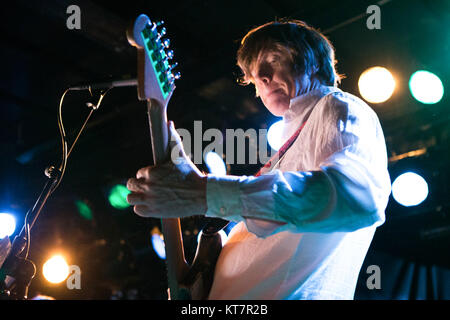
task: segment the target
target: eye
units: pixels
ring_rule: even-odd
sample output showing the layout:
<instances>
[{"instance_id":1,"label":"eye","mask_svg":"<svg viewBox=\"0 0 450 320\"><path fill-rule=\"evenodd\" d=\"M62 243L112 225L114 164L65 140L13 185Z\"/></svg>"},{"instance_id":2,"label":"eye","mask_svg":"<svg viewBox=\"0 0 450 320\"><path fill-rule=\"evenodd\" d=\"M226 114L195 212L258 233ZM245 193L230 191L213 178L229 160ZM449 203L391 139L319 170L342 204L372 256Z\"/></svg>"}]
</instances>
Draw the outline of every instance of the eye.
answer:
<instances>
[{"instance_id":1,"label":"eye","mask_svg":"<svg viewBox=\"0 0 450 320\"><path fill-rule=\"evenodd\" d=\"M274 64L278 64L280 61L280 57L277 55L272 55L269 59L269 63Z\"/></svg>"}]
</instances>

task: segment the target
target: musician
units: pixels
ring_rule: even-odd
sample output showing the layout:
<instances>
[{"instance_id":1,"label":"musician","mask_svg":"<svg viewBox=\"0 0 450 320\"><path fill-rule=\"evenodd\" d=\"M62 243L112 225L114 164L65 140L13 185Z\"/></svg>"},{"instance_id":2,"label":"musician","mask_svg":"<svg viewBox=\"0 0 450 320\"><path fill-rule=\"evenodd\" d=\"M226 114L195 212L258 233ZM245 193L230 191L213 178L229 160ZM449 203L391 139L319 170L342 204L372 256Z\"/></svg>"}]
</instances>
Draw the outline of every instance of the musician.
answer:
<instances>
[{"instance_id":1,"label":"musician","mask_svg":"<svg viewBox=\"0 0 450 320\"><path fill-rule=\"evenodd\" d=\"M132 192L127 198L137 214L144 217L186 217L204 212L206 216L226 219L237 223L230 233L218 259L209 299L353 299L358 275L376 228L385 221L385 210L390 192L390 180L387 169L387 154L383 132L375 112L360 99L337 88L340 78L335 69L334 48L324 35L301 21L284 20L265 24L250 31L243 39L237 55L237 62L243 72L242 82L255 85L257 94L270 112L284 119L284 140L293 142L281 157L267 166L256 176L218 176L213 174L203 175L182 151L177 159L173 157L164 164L139 170L136 178L128 180L128 187ZM171 150L182 150L180 138L171 122Z\"/></svg>"}]
</instances>

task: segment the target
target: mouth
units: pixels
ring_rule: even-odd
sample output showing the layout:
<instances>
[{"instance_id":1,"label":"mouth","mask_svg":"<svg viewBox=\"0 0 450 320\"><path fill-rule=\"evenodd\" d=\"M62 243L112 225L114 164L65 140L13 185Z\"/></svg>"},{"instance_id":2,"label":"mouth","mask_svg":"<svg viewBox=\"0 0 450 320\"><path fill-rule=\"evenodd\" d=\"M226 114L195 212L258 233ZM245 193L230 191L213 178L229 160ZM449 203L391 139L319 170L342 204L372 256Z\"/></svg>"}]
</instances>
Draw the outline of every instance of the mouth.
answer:
<instances>
[{"instance_id":1,"label":"mouth","mask_svg":"<svg viewBox=\"0 0 450 320\"><path fill-rule=\"evenodd\" d=\"M268 95L268 97L273 95L276 94L284 93L283 89L281 88L277 88L279 89L272 90Z\"/></svg>"}]
</instances>

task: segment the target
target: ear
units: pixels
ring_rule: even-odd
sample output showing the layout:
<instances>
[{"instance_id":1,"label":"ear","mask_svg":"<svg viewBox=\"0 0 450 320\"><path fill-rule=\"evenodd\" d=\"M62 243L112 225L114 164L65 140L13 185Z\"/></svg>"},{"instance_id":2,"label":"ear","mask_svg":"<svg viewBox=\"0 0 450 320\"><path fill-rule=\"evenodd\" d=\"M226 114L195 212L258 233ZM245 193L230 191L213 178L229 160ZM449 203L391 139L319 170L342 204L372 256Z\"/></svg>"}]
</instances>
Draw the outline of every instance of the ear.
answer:
<instances>
[{"instance_id":1,"label":"ear","mask_svg":"<svg viewBox=\"0 0 450 320\"><path fill-rule=\"evenodd\" d=\"M257 88L256 84L253 83L255 90L255 97L259 97L260 96Z\"/></svg>"}]
</instances>

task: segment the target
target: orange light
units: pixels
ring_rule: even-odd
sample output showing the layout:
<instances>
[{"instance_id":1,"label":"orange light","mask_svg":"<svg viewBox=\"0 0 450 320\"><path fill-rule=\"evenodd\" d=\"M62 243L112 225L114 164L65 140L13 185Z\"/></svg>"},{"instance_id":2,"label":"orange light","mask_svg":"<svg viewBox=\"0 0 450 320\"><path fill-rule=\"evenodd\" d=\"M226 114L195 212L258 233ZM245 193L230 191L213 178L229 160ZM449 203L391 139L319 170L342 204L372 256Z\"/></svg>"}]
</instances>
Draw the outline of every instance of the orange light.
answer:
<instances>
[{"instance_id":1,"label":"orange light","mask_svg":"<svg viewBox=\"0 0 450 320\"><path fill-rule=\"evenodd\" d=\"M54 255L44 263L43 268L43 274L46 280L50 282L55 284L60 283L68 277L69 273L69 267L65 259L62 255Z\"/></svg>"},{"instance_id":2,"label":"orange light","mask_svg":"<svg viewBox=\"0 0 450 320\"><path fill-rule=\"evenodd\" d=\"M396 85L395 79L389 70L383 67L376 66L368 69L362 73L359 79L358 84L359 90L362 97L367 101L373 103L381 103L387 101L392 95L395 89Z\"/></svg>"}]
</instances>

